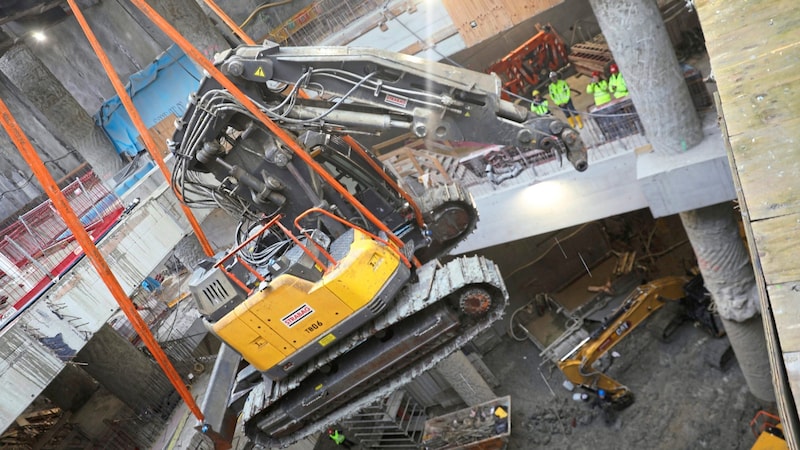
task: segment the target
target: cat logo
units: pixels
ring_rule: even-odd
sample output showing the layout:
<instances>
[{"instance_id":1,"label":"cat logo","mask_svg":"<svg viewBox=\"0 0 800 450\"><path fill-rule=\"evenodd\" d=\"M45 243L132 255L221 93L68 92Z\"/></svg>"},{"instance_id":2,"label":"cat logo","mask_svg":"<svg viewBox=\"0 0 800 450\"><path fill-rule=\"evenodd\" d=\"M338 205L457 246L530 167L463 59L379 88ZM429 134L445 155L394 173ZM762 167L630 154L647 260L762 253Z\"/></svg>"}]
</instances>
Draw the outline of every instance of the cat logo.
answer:
<instances>
[{"instance_id":1,"label":"cat logo","mask_svg":"<svg viewBox=\"0 0 800 450\"><path fill-rule=\"evenodd\" d=\"M254 76L264 78L266 78L265 72L264 72L263 68L259 66L256 71L255 70Z\"/></svg>"}]
</instances>

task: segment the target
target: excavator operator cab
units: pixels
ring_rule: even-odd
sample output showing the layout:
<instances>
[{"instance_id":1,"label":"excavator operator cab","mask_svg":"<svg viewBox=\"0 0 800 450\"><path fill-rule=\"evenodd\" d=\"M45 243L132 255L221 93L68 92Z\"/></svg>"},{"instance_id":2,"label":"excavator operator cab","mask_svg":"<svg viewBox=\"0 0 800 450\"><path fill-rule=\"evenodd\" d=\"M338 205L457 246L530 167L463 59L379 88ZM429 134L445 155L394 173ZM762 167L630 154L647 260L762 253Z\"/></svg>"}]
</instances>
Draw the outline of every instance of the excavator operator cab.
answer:
<instances>
[{"instance_id":1,"label":"excavator operator cab","mask_svg":"<svg viewBox=\"0 0 800 450\"><path fill-rule=\"evenodd\" d=\"M410 263L397 249L382 239L354 226L333 241L319 230L303 230L302 236L296 237L280 223L280 215L276 217L257 233L209 267L207 262L195 271L190 286L206 322L212 331L244 357L250 364L270 378L276 380L284 378L291 372L380 314L392 301L411 275Z\"/></svg>"}]
</instances>

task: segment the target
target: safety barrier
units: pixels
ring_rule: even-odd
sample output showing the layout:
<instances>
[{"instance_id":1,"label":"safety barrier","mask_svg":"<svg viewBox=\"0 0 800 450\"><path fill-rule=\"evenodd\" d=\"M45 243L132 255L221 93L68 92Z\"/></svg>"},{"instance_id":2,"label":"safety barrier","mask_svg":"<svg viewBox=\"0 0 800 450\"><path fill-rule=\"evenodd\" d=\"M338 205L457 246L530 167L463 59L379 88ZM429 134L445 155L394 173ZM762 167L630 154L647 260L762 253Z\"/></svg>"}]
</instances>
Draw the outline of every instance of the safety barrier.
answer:
<instances>
[{"instance_id":1,"label":"safety barrier","mask_svg":"<svg viewBox=\"0 0 800 450\"><path fill-rule=\"evenodd\" d=\"M529 183L560 173L575 170L563 154L559 154L555 148L547 150L537 149L523 149L511 146L490 146L481 151L474 152L460 160L460 164L468 170L470 176L455 177L476 196L490 195L498 185L509 186L521 183ZM581 113L583 128L575 127L579 132L588 152L589 165L635 150L648 144L642 124L630 100L615 103L612 108L604 109L600 112ZM559 111L556 117L561 116Z\"/></svg>"},{"instance_id":2,"label":"safety barrier","mask_svg":"<svg viewBox=\"0 0 800 450\"><path fill-rule=\"evenodd\" d=\"M82 250L51 202L47 200L34 208L0 231L0 328L38 297L83 256ZM94 240L99 240L117 221L123 210L120 200L104 186L99 178L92 172L87 172L61 190L71 207Z\"/></svg>"}]
</instances>

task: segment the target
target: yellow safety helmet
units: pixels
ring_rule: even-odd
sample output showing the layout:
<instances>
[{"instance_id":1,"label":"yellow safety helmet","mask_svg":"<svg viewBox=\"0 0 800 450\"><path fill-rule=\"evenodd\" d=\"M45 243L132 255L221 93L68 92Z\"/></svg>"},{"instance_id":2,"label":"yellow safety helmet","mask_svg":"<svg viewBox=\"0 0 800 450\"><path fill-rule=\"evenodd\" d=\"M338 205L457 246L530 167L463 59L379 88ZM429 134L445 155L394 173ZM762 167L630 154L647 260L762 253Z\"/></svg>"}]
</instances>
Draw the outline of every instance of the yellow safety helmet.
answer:
<instances>
[{"instance_id":1,"label":"yellow safety helmet","mask_svg":"<svg viewBox=\"0 0 800 450\"><path fill-rule=\"evenodd\" d=\"M532 96L536 96L540 95L540 92L538 90L534 90L532 93Z\"/></svg>"}]
</instances>

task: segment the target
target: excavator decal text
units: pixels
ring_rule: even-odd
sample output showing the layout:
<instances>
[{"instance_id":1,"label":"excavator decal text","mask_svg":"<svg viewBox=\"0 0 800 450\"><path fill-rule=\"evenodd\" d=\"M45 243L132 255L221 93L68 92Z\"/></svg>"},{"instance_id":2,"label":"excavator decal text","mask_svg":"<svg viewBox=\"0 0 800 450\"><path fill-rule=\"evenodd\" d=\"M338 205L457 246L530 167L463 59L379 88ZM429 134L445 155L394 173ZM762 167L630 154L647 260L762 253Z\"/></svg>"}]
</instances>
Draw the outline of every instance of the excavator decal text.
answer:
<instances>
[{"instance_id":1,"label":"excavator decal text","mask_svg":"<svg viewBox=\"0 0 800 450\"><path fill-rule=\"evenodd\" d=\"M616 335L620 336L626 331L630 328L631 324L629 321L626 321L621 324L618 327L615 331Z\"/></svg>"},{"instance_id":2,"label":"excavator decal text","mask_svg":"<svg viewBox=\"0 0 800 450\"><path fill-rule=\"evenodd\" d=\"M305 329L306 333L312 333L323 327L324 323L318 320L316 322L312 323L308 326Z\"/></svg>"},{"instance_id":3,"label":"excavator decal text","mask_svg":"<svg viewBox=\"0 0 800 450\"><path fill-rule=\"evenodd\" d=\"M281 319L284 324L288 327L292 327L304 318L313 313L315 311L307 304L303 304L298 308L294 311Z\"/></svg>"},{"instance_id":4,"label":"excavator decal text","mask_svg":"<svg viewBox=\"0 0 800 450\"><path fill-rule=\"evenodd\" d=\"M408 103L408 99L398 96L387 94L385 96L385 102L391 104L404 108L406 107Z\"/></svg>"}]
</instances>

